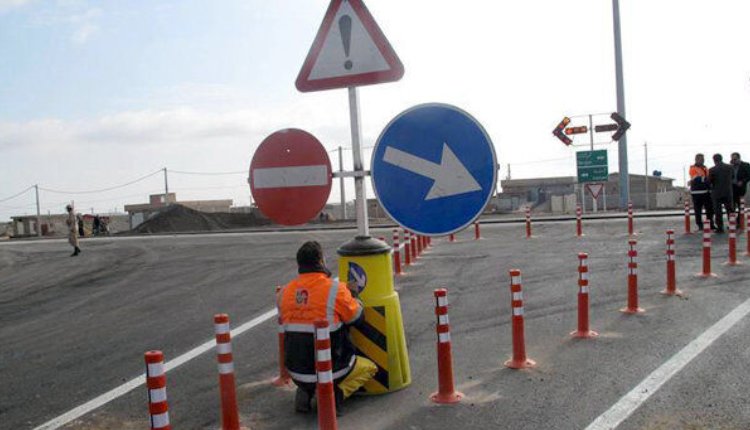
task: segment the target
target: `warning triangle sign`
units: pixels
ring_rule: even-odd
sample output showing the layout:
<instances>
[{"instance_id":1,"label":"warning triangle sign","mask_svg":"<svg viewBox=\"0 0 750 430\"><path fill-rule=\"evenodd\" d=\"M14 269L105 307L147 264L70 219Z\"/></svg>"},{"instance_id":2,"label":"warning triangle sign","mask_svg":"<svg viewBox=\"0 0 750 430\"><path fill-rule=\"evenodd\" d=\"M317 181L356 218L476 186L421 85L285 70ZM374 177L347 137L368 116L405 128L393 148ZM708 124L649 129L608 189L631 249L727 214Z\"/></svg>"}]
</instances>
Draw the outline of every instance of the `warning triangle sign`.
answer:
<instances>
[{"instance_id":1,"label":"warning triangle sign","mask_svg":"<svg viewBox=\"0 0 750 430\"><path fill-rule=\"evenodd\" d=\"M374 84L399 80L405 74L402 63L366 7L362 0L332 0L323 21L296 81L298 91L305 92Z\"/></svg>"}]
</instances>

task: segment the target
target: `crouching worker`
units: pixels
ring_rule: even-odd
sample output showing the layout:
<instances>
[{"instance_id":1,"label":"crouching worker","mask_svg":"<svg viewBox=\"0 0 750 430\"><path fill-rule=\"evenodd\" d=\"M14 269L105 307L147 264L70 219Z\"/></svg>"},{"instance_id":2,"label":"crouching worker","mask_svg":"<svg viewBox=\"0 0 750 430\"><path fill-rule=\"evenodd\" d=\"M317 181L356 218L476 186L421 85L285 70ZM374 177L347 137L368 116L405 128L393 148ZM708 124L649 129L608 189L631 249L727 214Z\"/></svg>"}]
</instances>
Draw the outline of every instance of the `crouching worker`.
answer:
<instances>
[{"instance_id":1,"label":"crouching worker","mask_svg":"<svg viewBox=\"0 0 750 430\"><path fill-rule=\"evenodd\" d=\"M295 399L295 411L308 413L311 409L311 401L315 394L317 380L315 362L314 321L326 319L330 323L331 355L333 367L334 389L337 413L340 413L343 400L353 394L376 374L377 366L367 358L355 355L355 349L349 337L349 326L356 324L363 314L362 305L356 297L356 288L351 289L345 284L334 281L331 277L331 272L326 268L322 248L318 242L312 241L303 244L296 254L299 276L284 287L276 298L281 322L284 328L285 365L297 388Z\"/></svg>"}]
</instances>

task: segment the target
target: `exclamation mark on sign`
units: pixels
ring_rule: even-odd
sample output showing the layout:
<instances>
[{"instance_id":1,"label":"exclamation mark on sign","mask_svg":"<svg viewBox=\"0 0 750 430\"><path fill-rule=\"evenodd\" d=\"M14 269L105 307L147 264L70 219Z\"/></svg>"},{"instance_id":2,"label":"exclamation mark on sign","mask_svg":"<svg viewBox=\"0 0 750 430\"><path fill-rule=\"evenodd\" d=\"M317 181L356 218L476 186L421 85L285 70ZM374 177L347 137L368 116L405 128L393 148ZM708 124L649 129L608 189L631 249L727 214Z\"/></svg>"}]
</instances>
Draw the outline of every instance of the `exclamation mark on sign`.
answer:
<instances>
[{"instance_id":1,"label":"exclamation mark on sign","mask_svg":"<svg viewBox=\"0 0 750 430\"><path fill-rule=\"evenodd\" d=\"M343 15L338 22L343 45L345 54L347 58L350 56L351 32L352 20L349 15ZM353 66L352 61L347 59L344 64L345 70L351 70Z\"/></svg>"}]
</instances>

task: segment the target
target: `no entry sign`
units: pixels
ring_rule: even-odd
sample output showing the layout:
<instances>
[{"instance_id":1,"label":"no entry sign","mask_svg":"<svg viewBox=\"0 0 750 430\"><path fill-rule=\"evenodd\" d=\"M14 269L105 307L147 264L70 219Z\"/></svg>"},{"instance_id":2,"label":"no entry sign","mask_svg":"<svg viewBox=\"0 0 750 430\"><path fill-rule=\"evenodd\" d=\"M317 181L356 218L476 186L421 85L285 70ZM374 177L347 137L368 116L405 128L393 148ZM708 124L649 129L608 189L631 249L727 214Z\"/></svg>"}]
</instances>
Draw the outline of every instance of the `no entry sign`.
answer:
<instances>
[{"instance_id":1,"label":"no entry sign","mask_svg":"<svg viewBox=\"0 0 750 430\"><path fill-rule=\"evenodd\" d=\"M262 213L278 224L287 225L298 225L306 223L317 215L324 207L330 194L332 183L332 170L329 157L324 147L313 135L298 129L285 129L276 132L267 137L256 150L251 163L249 181L253 197Z\"/></svg>"}]
</instances>

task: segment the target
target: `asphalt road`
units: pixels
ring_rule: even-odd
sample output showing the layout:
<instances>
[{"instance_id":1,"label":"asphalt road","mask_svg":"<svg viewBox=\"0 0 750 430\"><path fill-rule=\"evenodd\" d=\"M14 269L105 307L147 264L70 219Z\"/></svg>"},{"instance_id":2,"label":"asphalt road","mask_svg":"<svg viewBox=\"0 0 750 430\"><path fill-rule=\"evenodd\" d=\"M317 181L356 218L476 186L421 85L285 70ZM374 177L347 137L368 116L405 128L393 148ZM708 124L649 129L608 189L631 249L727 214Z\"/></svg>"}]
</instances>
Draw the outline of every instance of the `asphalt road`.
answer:
<instances>
[{"instance_id":1,"label":"asphalt road","mask_svg":"<svg viewBox=\"0 0 750 430\"><path fill-rule=\"evenodd\" d=\"M664 231L669 227L681 232L681 218L637 219L640 300L647 313L630 317L619 312L626 299L626 228L624 220L604 220L587 223L584 238L575 239L573 222L536 224L533 238L526 241L522 224L495 224L482 227L483 240L473 241L473 231L463 232L455 244L440 238L398 282L414 383L410 387L386 396L353 398L339 422L341 429L452 429L456 428L583 429L657 368L750 297L750 258L743 267L726 267L726 236L715 236L713 265L720 278L705 280L692 277L700 269L701 237L677 235L678 287L686 293L682 298L662 296L665 276ZM0 429L34 428L143 373L143 351L161 348L168 361L213 337L212 314L229 312L234 327L273 308L273 288L295 275L294 253L303 240L317 239L326 247L329 267L336 267L335 248L353 235L352 231L310 231L293 233L254 233L94 240L82 242L83 255L70 259L68 245L61 241L0 243ZM688 364L621 424L621 429L750 429L750 335L750 317L745 317ZM234 339L239 404L243 423L254 429L316 428L316 416L292 413L293 391L271 387L268 382L276 373L276 333L273 318ZM167 373L170 414L174 428L219 428L218 385L214 351L210 351ZM461 405L435 406L427 398L438 387L436 378L433 288L449 289L456 387L467 395ZM65 426L72 429L139 429L148 427L145 387L141 386ZM523 270L527 352L539 365L532 370L514 371L502 366L511 353L509 268ZM579 251L590 253L591 327L602 334L595 340L571 340L567 334L576 327L577 255ZM391 237L390 232L374 230L373 235Z\"/></svg>"}]
</instances>

